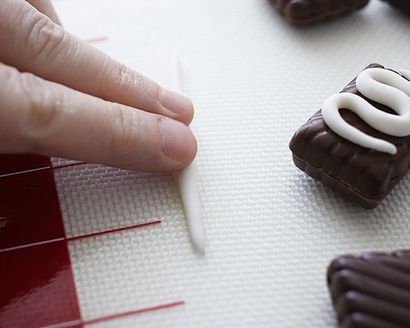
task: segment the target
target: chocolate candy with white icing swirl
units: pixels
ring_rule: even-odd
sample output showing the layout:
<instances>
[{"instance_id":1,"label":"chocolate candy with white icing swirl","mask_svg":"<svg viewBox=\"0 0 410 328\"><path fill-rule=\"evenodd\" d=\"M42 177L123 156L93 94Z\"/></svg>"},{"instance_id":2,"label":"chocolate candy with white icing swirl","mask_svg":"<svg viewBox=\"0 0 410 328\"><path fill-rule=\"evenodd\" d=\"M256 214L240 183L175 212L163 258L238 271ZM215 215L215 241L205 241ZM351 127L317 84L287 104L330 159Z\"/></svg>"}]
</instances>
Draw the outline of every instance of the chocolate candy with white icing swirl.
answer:
<instances>
[{"instance_id":1,"label":"chocolate candy with white icing swirl","mask_svg":"<svg viewBox=\"0 0 410 328\"><path fill-rule=\"evenodd\" d=\"M386 69L382 66L377 64L371 64L364 73L360 74L358 81L354 80L341 91L352 96L332 96L327 105L331 104L327 114L336 115L336 124L340 123L339 113L348 132L354 131L360 138L346 136L343 131L337 131L333 123L326 124L322 111L318 111L295 133L290 143L294 163L299 168L337 192L366 208L374 208L383 200L407 172L410 166L410 142L409 129L406 125L407 119L410 72L402 70L401 73ZM344 103L345 99L354 99L354 105L365 108L364 112L360 112L361 118L352 109L349 103ZM376 91L381 86L391 96L380 96ZM380 86L377 81L387 82L381 78L388 78L391 89L386 85ZM337 107L350 107L335 110L335 101ZM365 93L367 97L359 91L359 87ZM388 121L394 124L384 124Z\"/></svg>"},{"instance_id":2,"label":"chocolate candy with white icing swirl","mask_svg":"<svg viewBox=\"0 0 410 328\"><path fill-rule=\"evenodd\" d=\"M298 25L306 25L333 18L347 14L362 8L368 4L369 0L291 0L269 0L278 10L291 24Z\"/></svg>"}]
</instances>

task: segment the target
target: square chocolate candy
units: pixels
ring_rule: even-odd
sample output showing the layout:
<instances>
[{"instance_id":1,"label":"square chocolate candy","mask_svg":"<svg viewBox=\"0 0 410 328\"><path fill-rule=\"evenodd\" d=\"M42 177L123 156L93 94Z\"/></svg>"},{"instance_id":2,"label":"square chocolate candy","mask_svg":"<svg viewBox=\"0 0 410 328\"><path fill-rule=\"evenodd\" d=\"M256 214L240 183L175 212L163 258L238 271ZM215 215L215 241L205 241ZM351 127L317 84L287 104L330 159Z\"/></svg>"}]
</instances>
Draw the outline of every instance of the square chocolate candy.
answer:
<instances>
[{"instance_id":1,"label":"square chocolate candy","mask_svg":"<svg viewBox=\"0 0 410 328\"><path fill-rule=\"evenodd\" d=\"M327 186L366 208L375 208L408 171L410 164L410 136L398 137L383 133L368 124L351 110L343 108L339 110L340 115L346 123L367 135L376 138L380 142L387 143L396 150L394 154L372 149L350 141L336 133L326 123L321 109L317 112L304 124L297 130L290 142L290 147L295 165L312 177L320 181ZM355 79L346 86L339 95L346 93L357 95L355 101L362 100L373 106L375 112L389 113L389 118L399 117L391 108L364 97L358 90ZM403 83L410 89L410 83L407 78L394 71L385 69L382 65L372 64L368 68L378 70L377 74L386 73L394 78L403 79ZM389 129L391 123L382 121L381 125ZM408 97L401 91L401 97ZM410 97L406 104L410 104Z\"/></svg>"},{"instance_id":2,"label":"square chocolate candy","mask_svg":"<svg viewBox=\"0 0 410 328\"><path fill-rule=\"evenodd\" d=\"M269 0L289 22L295 25L305 25L333 18L347 14L362 8L368 4L369 0Z\"/></svg>"},{"instance_id":3,"label":"square chocolate candy","mask_svg":"<svg viewBox=\"0 0 410 328\"><path fill-rule=\"evenodd\" d=\"M403 328L410 327L410 251L398 251L391 254L370 252L357 257L348 255L337 257L330 265L327 272L327 280L333 306L336 312L339 326L343 328Z\"/></svg>"}]
</instances>

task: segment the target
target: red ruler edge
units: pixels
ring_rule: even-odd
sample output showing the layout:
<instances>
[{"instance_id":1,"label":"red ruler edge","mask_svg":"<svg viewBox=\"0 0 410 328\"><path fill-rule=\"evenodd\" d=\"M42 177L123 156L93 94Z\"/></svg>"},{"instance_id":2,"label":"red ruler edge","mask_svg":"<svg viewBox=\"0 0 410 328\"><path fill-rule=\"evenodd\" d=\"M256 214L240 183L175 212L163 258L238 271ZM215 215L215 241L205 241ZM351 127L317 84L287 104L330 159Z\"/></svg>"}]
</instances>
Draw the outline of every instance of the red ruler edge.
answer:
<instances>
[{"instance_id":1,"label":"red ruler edge","mask_svg":"<svg viewBox=\"0 0 410 328\"><path fill-rule=\"evenodd\" d=\"M136 225L71 237L66 237L53 171L64 167L86 164L78 162L53 166L49 157L34 155L0 155L0 317L0 327L81 327L120 318L179 306L185 303L181 300L140 309L106 315L102 317L83 320L81 314L67 243L78 240L126 230L144 228L159 225L160 221L152 221Z\"/></svg>"}]
</instances>

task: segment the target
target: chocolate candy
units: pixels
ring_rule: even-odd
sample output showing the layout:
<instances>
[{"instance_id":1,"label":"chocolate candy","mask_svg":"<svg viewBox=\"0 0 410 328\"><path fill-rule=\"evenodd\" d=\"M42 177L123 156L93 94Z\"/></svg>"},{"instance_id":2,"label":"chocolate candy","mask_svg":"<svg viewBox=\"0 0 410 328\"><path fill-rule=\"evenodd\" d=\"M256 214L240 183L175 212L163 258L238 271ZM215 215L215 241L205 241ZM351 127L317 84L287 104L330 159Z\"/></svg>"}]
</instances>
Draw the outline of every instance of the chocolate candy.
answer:
<instances>
[{"instance_id":1,"label":"chocolate candy","mask_svg":"<svg viewBox=\"0 0 410 328\"><path fill-rule=\"evenodd\" d=\"M328 285L332 301L340 327L347 328L359 327L368 328L403 328L410 327L410 251L398 251L392 254L378 253L364 253L360 257L346 256L341 256L332 261L328 269L327 276Z\"/></svg>"},{"instance_id":2,"label":"chocolate candy","mask_svg":"<svg viewBox=\"0 0 410 328\"><path fill-rule=\"evenodd\" d=\"M350 141L331 130L325 121L321 111L314 114L294 135L289 145L293 155L293 160L296 166L314 178L319 180L327 186L366 208L375 208L408 171L410 164L410 137L396 137L380 132L366 123L352 111L347 109L341 109L340 114L347 123L368 135L377 138L381 142L389 143L391 147L396 148L396 154L383 152L365 147ZM358 96L375 107L374 112L392 113L392 109L368 99L361 95L356 86L356 80L352 80L341 92L350 93ZM408 80L398 73L388 70L388 73L393 75L402 80L401 82L409 84ZM373 64L367 68L380 68L384 69L382 65ZM381 124L388 127L388 123Z\"/></svg>"},{"instance_id":3,"label":"chocolate candy","mask_svg":"<svg viewBox=\"0 0 410 328\"><path fill-rule=\"evenodd\" d=\"M408 0L382 0L386 2L387 2L394 7L401 10L409 15L410 15L410 1Z\"/></svg>"},{"instance_id":4,"label":"chocolate candy","mask_svg":"<svg viewBox=\"0 0 410 328\"><path fill-rule=\"evenodd\" d=\"M368 4L369 0L270 0L273 5L282 13L289 22L295 25L305 25L347 14L354 11L362 8Z\"/></svg>"}]
</instances>

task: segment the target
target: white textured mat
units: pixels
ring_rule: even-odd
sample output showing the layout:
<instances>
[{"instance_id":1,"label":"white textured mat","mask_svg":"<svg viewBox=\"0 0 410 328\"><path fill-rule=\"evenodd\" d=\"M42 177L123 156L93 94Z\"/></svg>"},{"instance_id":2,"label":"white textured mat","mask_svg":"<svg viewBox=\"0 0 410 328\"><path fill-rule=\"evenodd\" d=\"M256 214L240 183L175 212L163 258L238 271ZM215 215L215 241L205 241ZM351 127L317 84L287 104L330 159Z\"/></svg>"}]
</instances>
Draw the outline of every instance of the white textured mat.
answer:
<instances>
[{"instance_id":1,"label":"white textured mat","mask_svg":"<svg viewBox=\"0 0 410 328\"><path fill-rule=\"evenodd\" d=\"M169 86L172 54L179 51L184 72L184 88L197 106L193 128L199 140L198 166L208 239L206 257L197 256L191 248L175 181L171 175L133 173L94 165L72 167L57 170L56 177L67 233L71 236L160 219L162 223L158 226L70 242L70 250L82 314L87 319L183 299L187 302L184 306L107 322L95 326L121 327L334 327L335 321L325 283L325 271L330 260L338 254L371 250L391 250L410 247L410 177L405 179L379 207L372 211L363 210L335 195L294 167L288 145L293 132L314 112L328 96L338 91L369 63L377 62L393 68L410 68L410 20L376 0L360 13L310 28L296 29L287 25L266 0L211 0L205 1L173 0L154 1L56 0L55 4L66 28L80 37L108 36L109 40L96 45L116 58Z\"/></svg>"}]
</instances>

